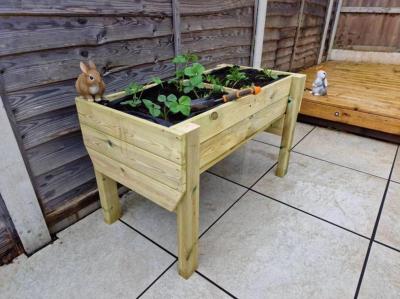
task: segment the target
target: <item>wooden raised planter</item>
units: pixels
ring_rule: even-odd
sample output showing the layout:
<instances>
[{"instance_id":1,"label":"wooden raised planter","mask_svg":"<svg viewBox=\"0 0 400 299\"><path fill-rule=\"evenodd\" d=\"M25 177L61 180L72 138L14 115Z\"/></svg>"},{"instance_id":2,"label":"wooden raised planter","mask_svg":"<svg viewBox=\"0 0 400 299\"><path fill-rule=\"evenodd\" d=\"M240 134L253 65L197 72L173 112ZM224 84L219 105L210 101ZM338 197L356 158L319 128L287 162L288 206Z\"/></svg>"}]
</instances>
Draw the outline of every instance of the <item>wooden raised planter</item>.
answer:
<instances>
[{"instance_id":1,"label":"wooden raised planter","mask_svg":"<svg viewBox=\"0 0 400 299\"><path fill-rule=\"evenodd\" d=\"M275 131L281 132L282 138L276 175L284 176L288 167L289 152L292 144L295 125L304 89L305 75L277 72L288 76L262 88L260 94L246 96L232 102L228 102L168 128L108 107L79 98L76 101L84 142L94 166L105 222L112 223L120 217L121 211L117 190L117 181L166 209L177 214L179 274L187 279L196 269L198 265L199 203L199 182L200 174L234 151L250 139L257 133L273 126ZM121 98L126 93L121 92L105 97L111 100ZM281 125L281 129L275 129L277 123Z\"/></svg>"}]
</instances>

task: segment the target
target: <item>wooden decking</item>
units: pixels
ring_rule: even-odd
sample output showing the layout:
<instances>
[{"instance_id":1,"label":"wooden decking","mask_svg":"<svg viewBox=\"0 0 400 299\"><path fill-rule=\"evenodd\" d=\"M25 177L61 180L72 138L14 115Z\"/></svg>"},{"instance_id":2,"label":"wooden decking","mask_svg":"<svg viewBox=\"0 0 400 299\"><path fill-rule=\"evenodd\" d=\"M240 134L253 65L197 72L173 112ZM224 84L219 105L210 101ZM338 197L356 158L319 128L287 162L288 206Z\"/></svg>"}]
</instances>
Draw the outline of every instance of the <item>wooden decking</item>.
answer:
<instances>
[{"instance_id":1,"label":"wooden decking","mask_svg":"<svg viewBox=\"0 0 400 299\"><path fill-rule=\"evenodd\" d=\"M329 61L320 65L314 66L303 71L307 76L306 88L308 89L304 95L300 113L304 115L351 125L396 135L400 135L400 65L366 64L333 61ZM310 92L316 72L321 69L325 70L328 75L328 96L312 96Z\"/></svg>"}]
</instances>

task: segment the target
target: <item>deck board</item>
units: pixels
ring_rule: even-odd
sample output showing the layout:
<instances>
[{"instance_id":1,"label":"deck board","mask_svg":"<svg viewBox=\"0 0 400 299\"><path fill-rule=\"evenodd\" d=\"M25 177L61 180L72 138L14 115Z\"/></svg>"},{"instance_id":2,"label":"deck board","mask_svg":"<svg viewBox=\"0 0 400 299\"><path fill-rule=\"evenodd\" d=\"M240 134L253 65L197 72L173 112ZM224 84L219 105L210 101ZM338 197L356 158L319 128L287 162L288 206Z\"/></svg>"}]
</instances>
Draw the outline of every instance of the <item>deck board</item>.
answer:
<instances>
[{"instance_id":1,"label":"deck board","mask_svg":"<svg viewBox=\"0 0 400 299\"><path fill-rule=\"evenodd\" d=\"M311 90L313 80L317 71L321 69L325 70L328 75L328 96L313 96L307 91L305 92L301 109L302 114L315 117L362 127L393 134L400 135L400 65L391 65L329 61L322 64L311 67L303 71L307 76L306 88Z\"/></svg>"}]
</instances>

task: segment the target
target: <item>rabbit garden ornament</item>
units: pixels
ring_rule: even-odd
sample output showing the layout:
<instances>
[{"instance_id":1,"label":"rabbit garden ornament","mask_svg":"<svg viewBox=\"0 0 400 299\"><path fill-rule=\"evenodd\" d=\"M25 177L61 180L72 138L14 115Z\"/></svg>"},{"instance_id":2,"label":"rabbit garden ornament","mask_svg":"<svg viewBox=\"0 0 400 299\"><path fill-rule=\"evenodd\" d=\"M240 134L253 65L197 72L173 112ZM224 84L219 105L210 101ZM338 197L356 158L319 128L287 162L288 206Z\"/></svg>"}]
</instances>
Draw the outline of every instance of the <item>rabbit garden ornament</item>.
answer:
<instances>
[{"instance_id":1,"label":"rabbit garden ornament","mask_svg":"<svg viewBox=\"0 0 400 299\"><path fill-rule=\"evenodd\" d=\"M327 74L325 71L321 70L317 72L317 74L316 78L314 81L312 86L312 90L310 93L315 96L323 96L327 95L327 86L328 88Z\"/></svg>"},{"instance_id":2,"label":"rabbit garden ornament","mask_svg":"<svg viewBox=\"0 0 400 299\"><path fill-rule=\"evenodd\" d=\"M82 72L79 76L76 82L75 86L78 93L81 96L92 102L101 99L104 93L105 89L105 84L93 61L89 61L88 66L84 62L80 62L80 68Z\"/></svg>"}]
</instances>

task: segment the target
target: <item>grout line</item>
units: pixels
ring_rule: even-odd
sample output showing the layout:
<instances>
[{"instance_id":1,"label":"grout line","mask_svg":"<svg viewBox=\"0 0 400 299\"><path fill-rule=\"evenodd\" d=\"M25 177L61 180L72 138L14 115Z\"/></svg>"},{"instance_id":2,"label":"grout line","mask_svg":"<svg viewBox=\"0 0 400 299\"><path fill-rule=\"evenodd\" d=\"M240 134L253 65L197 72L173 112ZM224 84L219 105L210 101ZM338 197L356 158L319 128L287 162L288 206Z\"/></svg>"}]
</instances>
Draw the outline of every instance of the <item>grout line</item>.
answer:
<instances>
[{"instance_id":1,"label":"grout line","mask_svg":"<svg viewBox=\"0 0 400 299\"><path fill-rule=\"evenodd\" d=\"M304 136L293 146L292 146L291 150L292 152L294 148L309 135L318 127L316 126L315 126Z\"/></svg>"},{"instance_id":2,"label":"grout line","mask_svg":"<svg viewBox=\"0 0 400 299\"><path fill-rule=\"evenodd\" d=\"M177 256L153 240L138 230L136 229L132 226L124 221L125 220L119 219L119 221L126 225L128 227L133 230L140 235L145 238L152 243L169 254L170 255L177 259Z\"/></svg>"},{"instance_id":3,"label":"grout line","mask_svg":"<svg viewBox=\"0 0 400 299\"><path fill-rule=\"evenodd\" d=\"M372 234L363 265L360 275L355 294L354 298L358 298L362 283L365 272L369 258L373 242L374 242L379 223L383 210L385 201L388 191L390 183L390 180L394 169L394 165L396 160L396 157L399 151L399 146L397 146L395 157L394 157L392 165L390 172L389 177L387 181L384 193L378 213Z\"/></svg>"},{"instance_id":4,"label":"grout line","mask_svg":"<svg viewBox=\"0 0 400 299\"><path fill-rule=\"evenodd\" d=\"M250 189L247 188L247 190L232 204L214 221L211 225L207 227L207 228L199 237L199 239L213 227L228 211L235 205L248 193Z\"/></svg>"},{"instance_id":5,"label":"grout line","mask_svg":"<svg viewBox=\"0 0 400 299\"><path fill-rule=\"evenodd\" d=\"M337 166L345 168L351 170L361 173L365 174L378 178L385 180L388 180L388 178L381 177L376 175L359 170L349 167L344 165L338 164L337 163L322 159L322 158L315 157L307 154L295 151L293 151L294 153L309 157L317 160L321 161Z\"/></svg>"},{"instance_id":6,"label":"grout line","mask_svg":"<svg viewBox=\"0 0 400 299\"><path fill-rule=\"evenodd\" d=\"M398 252L400 252L400 249L398 249L389 245L386 244L379 241L374 240L374 242L388 248Z\"/></svg>"},{"instance_id":7,"label":"grout line","mask_svg":"<svg viewBox=\"0 0 400 299\"><path fill-rule=\"evenodd\" d=\"M278 155L278 161L270 168L257 180L248 188L251 189L263 178L278 164L279 160L279 152ZM306 138L316 127L315 127L312 129L306 134L294 145L293 145L289 151L289 156L293 150L294 147L296 146ZM289 157L289 161L290 163L290 155ZM289 163L288 165L289 168Z\"/></svg>"},{"instance_id":8,"label":"grout line","mask_svg":"<svg viewBox=\"0 0 400 299\"><path fill-rule=\"evenodd\" d=\"M249 187L241 184L225 177L216 173L212 172L209 170L208 170L204 172L211 174L215 176L223 179L227 181L235 184L246 189L249 189Z\"/></svg>"},{"instance_id":9,"label":"grout line","mask_svg":"<svg viewBox=\"0 0 400 299\"><path fill-rule=\"evenodd\" d=\"M167 267L152 283L145 288L145 290L143 290L136 298L138 299L139 298L155 284L169 269L175 264L177 260L175 259L172 264Z\"/></svg>"},{"instance_id":10,"label":"grout line","mask_svg":"<svg viewBox=\"0 0 400 299\"><path fill-rule=\"evenodd\" d=\"M225 289L220 286L209 278L197 270L195 272L200 276L202 277L209 282L224 292L231 297L237 299L237 297L233 295L233 294L229 292Z\"/></svg>"},{"instance_id":11,"label":"grout line","mask_svg":"<svg viewBox=\"0 0 400 299\"><path fill-rule=\"evenodd\" d=\"M252 139L250 140L252 141L264 144L277 148L279 148L279 146L268 143L260 140Z\"/></svg>"},{"instance_id":12,"label":"grout line","mask_svg":"<svg viewBox=\"0 0 400 299\"><path fill-rule=\"evenodd\" d=\"M251 189L251 191L256 193L262 196L282 204L294 209L298 211L306 214L313 217L330 224L346 231L356 235L365 239L370 240L368 237L354 231L346 228L342 226L325 219L322 218L316 215L310 213L301 209L284 202L267 195L255 190Z\"/></svg>"}]
</instances>

